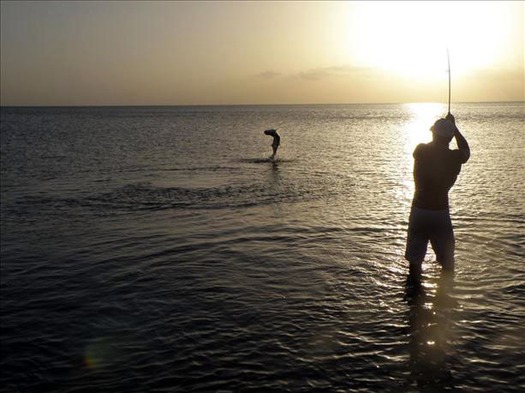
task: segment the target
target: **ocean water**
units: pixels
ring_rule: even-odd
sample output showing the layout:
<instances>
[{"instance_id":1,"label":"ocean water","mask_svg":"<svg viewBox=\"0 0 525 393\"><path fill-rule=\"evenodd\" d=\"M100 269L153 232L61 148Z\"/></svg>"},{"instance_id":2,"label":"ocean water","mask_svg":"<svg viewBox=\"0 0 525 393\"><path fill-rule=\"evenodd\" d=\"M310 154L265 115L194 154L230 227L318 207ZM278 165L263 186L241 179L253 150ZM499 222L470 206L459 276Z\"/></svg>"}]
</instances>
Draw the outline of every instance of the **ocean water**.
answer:
<instances>
[{"instance_id":1,"label":"ocean water","mask_svg":"<svg viewBox=\"0 0 525 393\"><path fill-rule=\"evenodd\" d=\"M406 290L407 266L403 256L413 186L411 153L418 143L430 141L429 126L447 111L441 104L369 105L69 108L1 108L1 317L0 388L2 392L303 392L322 391L345 392L522 392L525 388L525 197L524 103L453 104L458 124L473 151L449 196L456 237L456 272L453 278L442 277L430 247L424 265L423 290L413 297ZM269 161L271 139L261 131L278 127L282 142L276 162Z\"/></svg>"}]
</instances>

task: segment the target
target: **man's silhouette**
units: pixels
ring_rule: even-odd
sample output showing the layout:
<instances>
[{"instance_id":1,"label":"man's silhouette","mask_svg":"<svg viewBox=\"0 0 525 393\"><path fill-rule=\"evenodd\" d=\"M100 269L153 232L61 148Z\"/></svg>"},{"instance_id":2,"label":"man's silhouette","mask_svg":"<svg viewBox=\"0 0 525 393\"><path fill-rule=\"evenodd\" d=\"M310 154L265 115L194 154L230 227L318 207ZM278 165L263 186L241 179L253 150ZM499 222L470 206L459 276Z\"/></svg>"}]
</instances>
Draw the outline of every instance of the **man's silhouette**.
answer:
<instances>
[{"instance_id":1,"label":"man's silhouette","mask_svg":"<svg viewBox=\"0 0 525 393\"><path fill-rule=\"evenodd\" d=\"M456 126L454 116L448 113L445 119L438 119L431 128L433 136L432 142L425 144L419 144L414 151L414 171L415 191L410 215L405 257L410 262L410 276L419 278L421 271L421 265L424 259L429 241L442 268L450 271L454 271L454 256L455 240L449 210L448 192L455 182L463 164L467 162L470 156L469 145ZM452 138L456 139L458 150L449 150L449 144Z\"/></svg>"},{"instance_id":2,"label":"man's silhouette","mask_svg":"<svg viewBox=\"0 0 525 393\"><path fill-rule=\"evenodd\" d=\"M280 144L280 136L277 131L276 129L269 129L264 131L264 134L269 135L273 137L272 146L271 144L273 153L270 159L274 159L277 152L277 150Z\"/></svg>"}]
</instances>

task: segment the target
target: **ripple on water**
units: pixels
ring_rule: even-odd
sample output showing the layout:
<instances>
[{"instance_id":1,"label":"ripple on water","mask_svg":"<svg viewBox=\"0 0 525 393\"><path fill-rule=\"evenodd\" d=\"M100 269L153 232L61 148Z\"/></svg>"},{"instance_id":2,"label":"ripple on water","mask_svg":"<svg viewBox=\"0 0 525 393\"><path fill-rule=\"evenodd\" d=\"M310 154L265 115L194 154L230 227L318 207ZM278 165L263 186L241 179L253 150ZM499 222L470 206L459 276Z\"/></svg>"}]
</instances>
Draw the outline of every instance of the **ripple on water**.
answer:
<instances>
[{"instance_id":1,"label":"ripple on water","mask_svg":"<svg viewBox=\"0 0 525 393\"><path fill-rule=\"evenodd\" d=\"M2 303L1 382L7 392L273 391L479 391L521 392L524 388L523 349L523 204L519 198L522 173L519 158L522 127L476 120L503 119L488 106L457 105L474 152L453 190L453 218L457 240L457 271L452 283L443 280L431 249L425 262L422 286L416 290L406 285L407 267L403 255L412 182L410 149L406 146L407 123L415 114L395 106L280 107L203 109L61 109L59 114L46 116L44 108L16 129L2 107L2 218L1 299ZM256 158L269 149L246 129L280 121L288 125L277 162ZM226 143L219 136L222 129L230 129Z\"/></svg>"}]
</instances>

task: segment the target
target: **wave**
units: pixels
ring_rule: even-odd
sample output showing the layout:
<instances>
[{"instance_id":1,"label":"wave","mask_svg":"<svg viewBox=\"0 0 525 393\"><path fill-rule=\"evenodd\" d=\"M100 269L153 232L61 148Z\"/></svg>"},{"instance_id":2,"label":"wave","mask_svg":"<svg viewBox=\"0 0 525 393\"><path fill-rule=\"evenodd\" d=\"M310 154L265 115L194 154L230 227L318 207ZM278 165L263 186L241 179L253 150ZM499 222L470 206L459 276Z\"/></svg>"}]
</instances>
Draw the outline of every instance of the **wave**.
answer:
<instances>
[{"instance_id":1,"label":"wave","mask_svg":"<svg viewBox=\"0 0 525 393\"><path fill-rule=\"evenodd\" d=\"M141 182L141 183L129 184L116 188L108 192L97 193L82 197L38 196L37 195L18 198L15 204L11 206L11 213L31 213L35 210L53 210L62 212L66 209L78 207L97 211L104 215L109 212L128 211L158 211L170 209L211 209L240 208L278 203L292 203L316 199L315 191L310 187L302 186L297 183L287 184L282 184L258 182L197 188L181 187L161 187L149 182Z\"/></svg>"},{"instance_id":2,"label":"wave","mask_svg":"<svg viewBox=\"0 0 525 393\"><path fill-rule=\"evenodd\" d=\"M277 164L284 163L291 163L297 161L293 159L286 159L278 158L274 159L270 158L244 158L239 160L239 162L244 163L252 163L256 164L263 163Z\"/></svg>"}]
</instances>

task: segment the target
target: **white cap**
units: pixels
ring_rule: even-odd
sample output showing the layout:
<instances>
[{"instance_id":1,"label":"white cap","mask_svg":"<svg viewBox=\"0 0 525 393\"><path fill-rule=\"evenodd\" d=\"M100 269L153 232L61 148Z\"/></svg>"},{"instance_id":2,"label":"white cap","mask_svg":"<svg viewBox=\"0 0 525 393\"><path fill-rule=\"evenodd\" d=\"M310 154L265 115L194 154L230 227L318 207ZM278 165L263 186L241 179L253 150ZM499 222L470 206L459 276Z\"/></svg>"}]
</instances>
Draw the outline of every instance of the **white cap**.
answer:
<instances>
[{"instance_id":1,"label":"white cap","mask_svg":"<svg viewBox=\"0 0 525 393\"><path fill-rule=\"evenodd\" d=\"M448 120L442 118L438 120L434 123L434 125L429 129L435 134L445 138L451 138L454 136L455 128L456 128L454 124Z\"/></svg>"}]
</instances>

